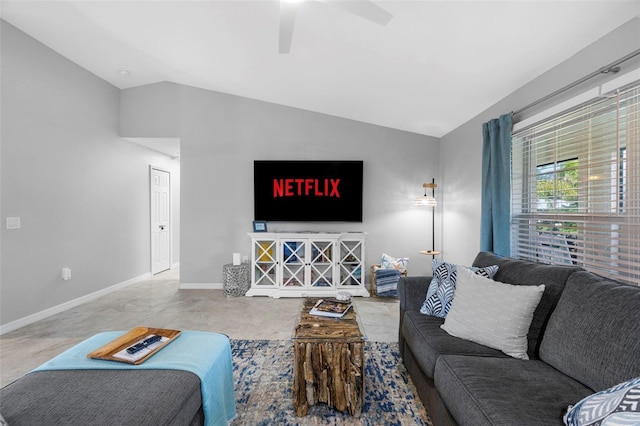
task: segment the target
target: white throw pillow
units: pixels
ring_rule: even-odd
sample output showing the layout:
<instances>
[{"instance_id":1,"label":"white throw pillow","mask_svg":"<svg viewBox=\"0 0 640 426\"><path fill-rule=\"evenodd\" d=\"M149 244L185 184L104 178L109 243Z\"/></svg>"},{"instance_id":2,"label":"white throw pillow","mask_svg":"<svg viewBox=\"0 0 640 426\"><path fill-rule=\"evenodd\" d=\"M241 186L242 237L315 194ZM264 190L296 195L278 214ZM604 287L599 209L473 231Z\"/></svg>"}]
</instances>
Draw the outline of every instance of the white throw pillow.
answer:
<instances>
[{"instance_id":1,"label":"white throw pillow","mask_svg":"<svg viewBox=\"0 0 640 426\"><path fill-rule=\"evenodd\" d=\"M476 274L466 268L458 270L455 295L449 312L441 328L451 335L497 349L512 357L522 359L529 359L527 353L527 336L534 312L542 296L545 286L541 285L535 286L513 285L496 282Z\"/></svg>"},{"instance_id":2,"label":"white throw pillow","mask_svg":"<svg viewBox=\"0 0 640 426\"><path fill-rule=\"evenodd\" d=\"M401 272L406 270L408 265L409 258L404 257L400 258L396 258L383 252L381 260L381 269L396 269L401 271Z\"/></svg>"}]
</instances>

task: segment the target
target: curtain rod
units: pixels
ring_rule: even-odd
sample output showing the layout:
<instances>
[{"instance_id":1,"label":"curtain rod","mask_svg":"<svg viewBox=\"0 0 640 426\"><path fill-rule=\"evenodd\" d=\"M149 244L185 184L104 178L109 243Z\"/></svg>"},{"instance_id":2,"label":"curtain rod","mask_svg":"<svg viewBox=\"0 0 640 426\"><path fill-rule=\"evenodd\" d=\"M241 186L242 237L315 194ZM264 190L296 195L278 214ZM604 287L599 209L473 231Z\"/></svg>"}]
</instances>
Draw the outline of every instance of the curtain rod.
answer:
<instances>
[{"instance_id":1,"label":"curtain rod","mask_svg":"<svg viewBox=\"0 0 640 426\"><path fill-rule=\"evenodd\" d=\"M577 86L599 75L611 73L616 74L621 70L619 65L639 55L640 55L640 48L623 57L573 82L529 104L524 107L517 110L512 113L514 115L520 114L525 111L556 96Z\"/></svg>"}]
</instances>

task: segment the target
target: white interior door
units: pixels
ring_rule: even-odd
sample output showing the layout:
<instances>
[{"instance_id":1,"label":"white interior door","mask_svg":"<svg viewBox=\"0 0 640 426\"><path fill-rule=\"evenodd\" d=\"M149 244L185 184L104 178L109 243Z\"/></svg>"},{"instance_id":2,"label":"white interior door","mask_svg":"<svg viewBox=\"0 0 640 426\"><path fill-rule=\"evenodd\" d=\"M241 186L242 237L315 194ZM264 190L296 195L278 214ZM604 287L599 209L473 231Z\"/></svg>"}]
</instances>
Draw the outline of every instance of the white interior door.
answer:
<instances>
[{"instance_id":1,"label":"white interior door","mask_svg":"<svg viewBox=\"0 0 640 426\"><path fill-rule=\"evenodd\" d=\"M171 264L170 247L171 243L170 208L170 173L162 170L156 169L152 167L150 171L151 213L151 272L154 274L170 269Z\"/></svg>"}]
</instances>

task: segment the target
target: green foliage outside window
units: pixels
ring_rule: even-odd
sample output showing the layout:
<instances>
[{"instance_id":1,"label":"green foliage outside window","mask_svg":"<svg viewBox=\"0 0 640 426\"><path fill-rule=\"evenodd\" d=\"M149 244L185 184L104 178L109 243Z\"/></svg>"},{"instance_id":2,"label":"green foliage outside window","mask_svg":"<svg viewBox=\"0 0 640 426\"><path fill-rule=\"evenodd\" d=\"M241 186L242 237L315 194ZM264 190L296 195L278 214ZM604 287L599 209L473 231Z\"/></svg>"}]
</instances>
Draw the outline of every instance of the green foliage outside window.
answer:
<instances>
[{"instance_id":1,"label":"green foliage outside window","mask_svg":"<svg viewBox=\"0 0 640 426\"><path fill-rule=\"evenodd\" d=\"M536 196L537 194L537 211L548 213L575 213L578 209L578 159L572 159L544 165L537 166ZM577 224L574 222L541 221L537 227L538 231L544 232L565 233L573 233L577 232Z\"/></svg>"}]
</instances>

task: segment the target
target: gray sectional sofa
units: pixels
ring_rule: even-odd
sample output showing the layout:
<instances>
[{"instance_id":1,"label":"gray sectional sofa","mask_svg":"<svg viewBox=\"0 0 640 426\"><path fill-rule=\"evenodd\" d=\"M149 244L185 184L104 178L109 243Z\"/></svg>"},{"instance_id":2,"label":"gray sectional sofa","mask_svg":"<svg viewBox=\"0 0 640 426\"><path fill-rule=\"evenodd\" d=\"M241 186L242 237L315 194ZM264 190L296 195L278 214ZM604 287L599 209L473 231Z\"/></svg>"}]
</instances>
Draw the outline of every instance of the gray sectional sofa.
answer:
<instances>
[{"instance_id":1,"label":"gray sectional sofa","mask_svg":"<svg viewBox=\"0 0 640 426\"><path fill-rule=\"evenodd\" d=\"M497 350L449 335L440 327L445 319L421 314L420 310L432 277L403 277L398 284L400 307L399 344L403 361L435 425L561 425L567 408L587 396L640 375L640 287L615 282L585 271L576 266L558 266L500 257L488 252L480 252L471 266L482 267L498 264L499 268L493 280L516 285L545 285L545 291L535 311L528 335L528 360L512 358Z\"/></svg>"}]
</instances>

